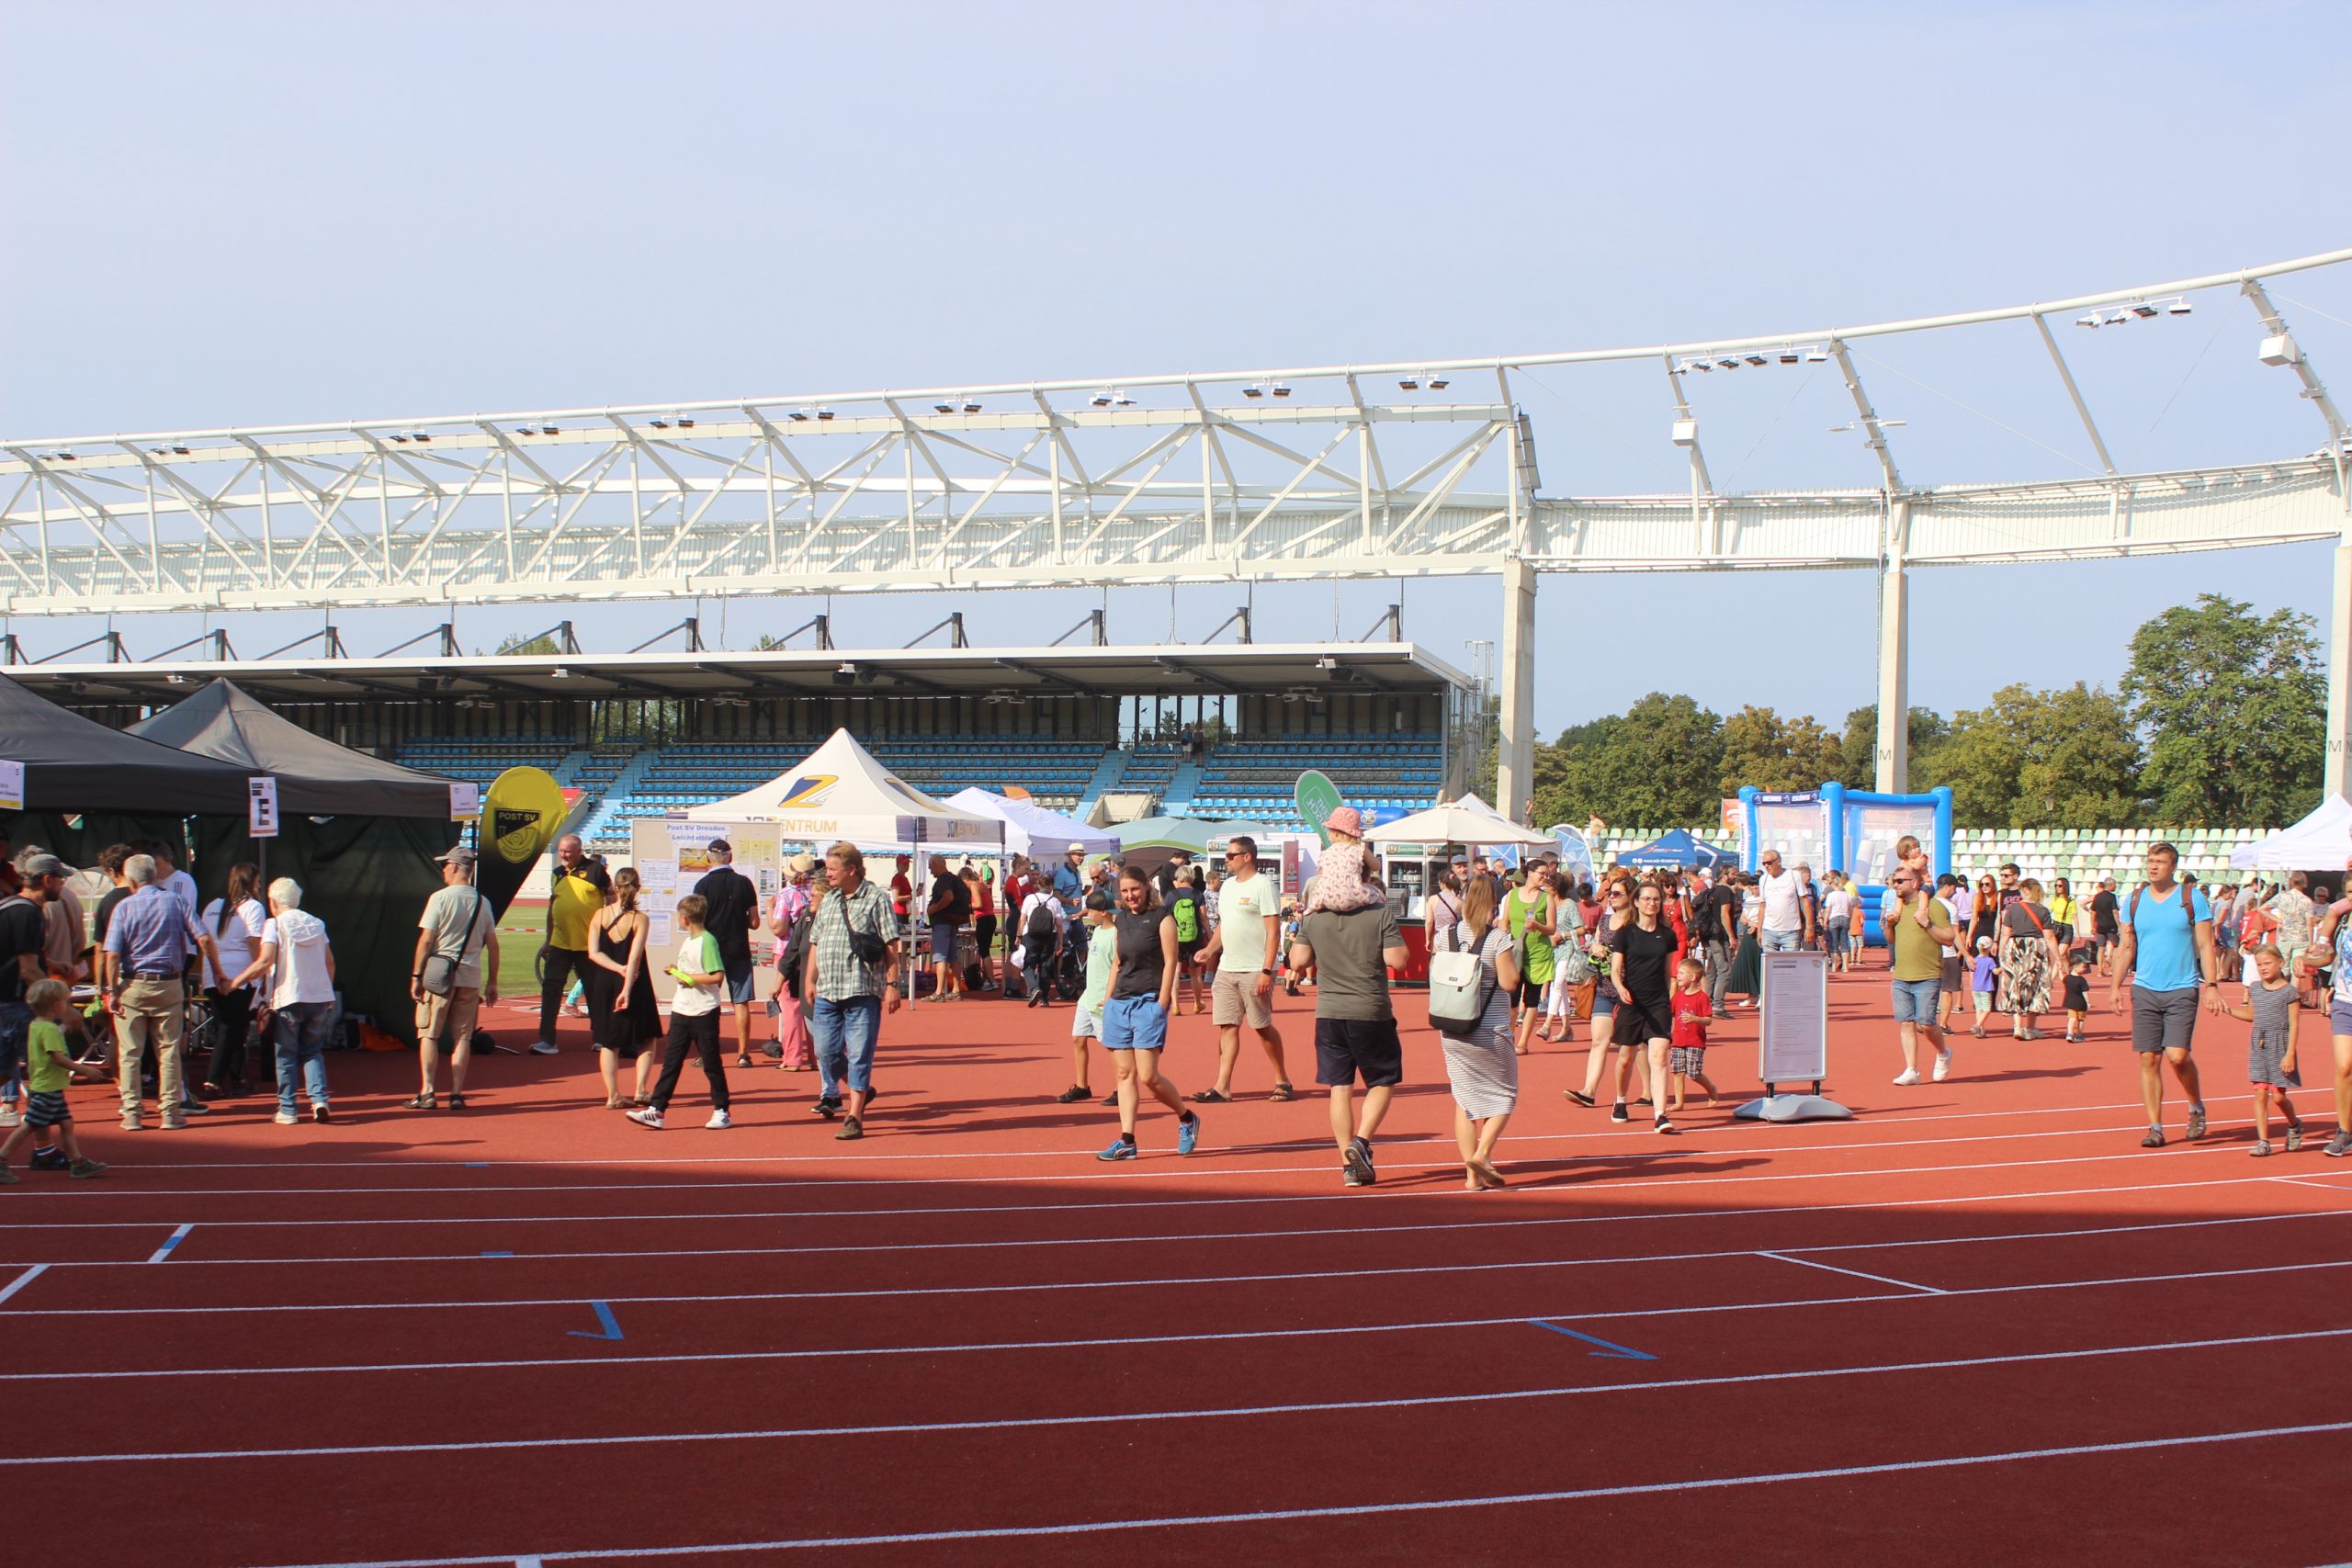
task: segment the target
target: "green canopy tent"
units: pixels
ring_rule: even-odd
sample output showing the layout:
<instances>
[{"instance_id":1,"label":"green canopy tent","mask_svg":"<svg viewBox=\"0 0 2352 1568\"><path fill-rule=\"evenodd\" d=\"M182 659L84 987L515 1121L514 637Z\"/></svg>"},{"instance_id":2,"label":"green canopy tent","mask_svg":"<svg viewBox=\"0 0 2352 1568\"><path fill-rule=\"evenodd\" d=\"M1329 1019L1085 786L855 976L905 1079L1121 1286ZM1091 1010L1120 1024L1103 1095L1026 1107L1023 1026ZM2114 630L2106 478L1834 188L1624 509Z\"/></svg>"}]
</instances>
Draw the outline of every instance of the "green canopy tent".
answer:
<instances>
[{"instance_id":1,"label":"green canopy tent","mask_svg":"<svg viewBox=\"0 0 2352 1568\"><path fill-rule=\"evenodd\" d=\"M219 896L232 864L250 859L265 868L267 879L289 875L304 888L304 908L326 922L337 956L339 986L348 1010L402 1040L414 1040L409 976L419 914L443 879L435 858L462 838L462 825L450 820L450 780L354 751L295 725L223 678L131 728L133 735L232 765L242 793L245 776L268 773L277 780L280 835L262 841L250 839L243 817L201 818L197 829L197 876L206 898Z\"/></svg>"}]
</instances>

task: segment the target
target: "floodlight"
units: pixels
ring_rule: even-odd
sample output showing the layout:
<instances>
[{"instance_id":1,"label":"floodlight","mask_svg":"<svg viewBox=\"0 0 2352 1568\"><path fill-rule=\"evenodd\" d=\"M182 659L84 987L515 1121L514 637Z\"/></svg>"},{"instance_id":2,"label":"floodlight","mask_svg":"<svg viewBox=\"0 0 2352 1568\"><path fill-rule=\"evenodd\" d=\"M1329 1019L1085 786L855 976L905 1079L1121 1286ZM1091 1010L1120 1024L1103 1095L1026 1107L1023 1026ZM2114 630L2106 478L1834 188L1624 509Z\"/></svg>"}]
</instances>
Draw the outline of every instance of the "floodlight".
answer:
<instances>
[{"instance_id":1,"label":"floodlight","mask_svg":"<svg viewBox=\"0 0 2352 1568\"><path fill-rule=\"evenodd\" d=\"M534 427L526 425L515 428L514 434L527 436L536 433Z\"/></svg>"},{"instance_id":2,"label":"floodlight","mask_svg":"<svg viewBox=\"0 0 2352 1568\"><path fill-rule=\"evenodd\" d=\"M1091 400L1093 407L1100 408L1111 406L1112 399L1108 392L1099 392Z\"/></svg>"},{"instance_id":3,"label":"floodlight","mask_svg":"<svg viewBox=\"0 0 2352 1568\"><path fill-rule=\"evenodd\" d=\"M1761 366L1768 362L1768 355L1756 352L1750 352L1744 356L1747 363L1751 366Z\"/></svg>"},{"instance_id":4,"label":"floodlight","mask_svg":"<svg viewBox=\"0 0 2352 1568\"><path fill-rule=\"evenodd\" d=\"M830 422L835 417L834 412L829 409L818 409L815 417L821 422Z\"/></svg>"},{"instance_id":5,"label":"floodlight","mask_svg":"<svg viewBox=\"0 0 2352 1568\"><path fill-rule=\"evenodd\" d=\"M1778 356L1779 362L1782 364L1795 364L1799 362L1800 355L1792 348L1781 350Z\"/></svg>"},{"instance_id":6,"label":"floodlight","mask_svg":"<svg viewBox=\"0 0 2352 1568\"><path fill-rule=\"evenodd\" d=\"M1399 379L1398 384L1400 389L1410 391L1419 390L1420 386L1419 379L1409 377Z\"/></svg>"},{"instance_id":7,"label":"floodlight","mask_svg":"<svg viewBox=\"0 0 2352 1568\"><path fill-rule=\"evenodd\" d=\"M657 429L665 430L669 428L669 422L657 417L650 421L651 427Z\"/></svg>"},{"instance_id":8,"label":"floodlight","mask_svg":"<svg viewBox=\"0 0 2352 1568\"><path fill-rule=\"evenodd\" d=\"M399 444L406 444L409 437L399 434L392 434L389 438L393 442Z\"/></svg>"},{"instance_id":9,"label":"floodlight","mask_svg":"<svg viewBox=\"0 0 2352 1568\"><path fill-rule=\"evenodd\" d=\"M1826 349L1816 346L1808 350L1805 355L1806 362L1814 364L1826 363L1831 356Z\"/></svg>"},{"instance_id":10,"label":"floodlight","mask_svg":"<svg viewBox=\"0 0 2352 1568\"><path fill-rule=\"evenodd\" d=\"M962 405L964 413L977 413L981 412L981 405L978 401L968 399Z\"/></svg>"},{"instance_id":11,"label":"floodlight","mask_svg":"<svg viewBox=\"0 0 2352 1568\"><path fill-rule=\"evenodd\" d=\"M1445 389L1449 384L1448 378L1431 378L1428 383L1431 389Z\"/></svg>"},{"instance_id":12,"label":"floodlight","mask_svg":"<svg viewBox=\"0 0 2352 1568\"><path fill-rule=\"evenodd\" d=\"M1263 394L1262 389L1255 385L1250 385L1243 388L1243 395L1247 398L1254 400L1261 398Z\"/></svg>"},{"instance_id":13,"label":"floodlight","mask_svg":"<svg viewBox=\"0 0 2352 1568\"><path fill-rule=\"evenodd\" d=\"M793 422L806 422L810 416L806 411L791 411L786 417Z\"/></svg>"},{"instance_id":14,"label":"floodlight","mask_svg":"<svg viewBox=\"0 0 2352 1568\"><path fill-rule=\"evenodd\" d=\"M676 421L677 425L683 429L690 429L695 427L695 418L684 416L679 416Z\"/></svg>"},{"instance_id":15,"label":"floodlight","mask_svg":"<svg viewBox=\"0 0 2352 1568\"><path fill-rule=\"evenodd\" d=\"M1271 389L1273 396L1277 398L1286 398L1291 395L1292 389L1288 385L1276 383Z\"/></svg>"},{"instance_id":16,"label":"floodlight","mask_svg":"<svg viewBox=\"0 0 2352 1568\"><path fill-rule=\"evenodd\" d=\"M2192 312L2193 307L2192 303L2184 298L2173 300L2166 308L2168 313L2174 315L2187 315Z\"/></svg>"},{"instance_id":17,"label":"floodlight","mask_svg":"<svg viewBox=\"0 0 2352 1568\"><path fill-rule=\"evenodd\" d=\"M2151 318L2157 313L2158 308L2154 304L2143 301L2132 304L2130 308L2132 314L2142 319Z\"/></svg>"},{"instance_id":18,"label":"floodlight","mask_svg":"<svg viewBox=\"0 0 2352 1568\"><path fill-rule=\"evenodd\" d=\"M1135 400L1121 392L1114 399L1117 407L1130 407L1135 406Z\"/></svg>"},{"instance_id":19,"label":"floodlight","mask_svg":"<svg viewBox=\"0 0 2352 1568\"><path fill-rule=\"evenodd\" d=\"M188 455L190 450L187 446L180 445L175 445L171 450L176 455Z\"/></svg>"},{"instance_id":20,"label":"floodlight","mask_svg":"<svg viewBox=\"0 0 2352 1568\"><path fill-rule=\"evenodd\" d=\"M1715 363L1719 367L1729 370L1738 368L1741 363L1738 357L1731 355L1724 355L1717 358Z\"/></svg>"},{"instance_id":21,"label":"floodlight","mask_svg":"<svg viewBox=\"0 0 2352 1568\"><path fill-rule=\"evenodd\" d=\"M2076 325L2095 329L2102 325L2102 318L2095 311L2077 318Z\"/></svg>"},{"instance_id":22,"label":"floodlight","mask_svg":"<svg viewBox=\"0 0 2352 1568\"><path fill-rule=\"evenodd\" d=\"M2119 310L2112 312L2107 317L2106 325L2123 324L2132 319L2131 313L2125 310Z\"/></svg>"},{"instance_id":23,"label":"floodlight","mask_svg":"<svg viewBox=\"0 0 2352 1568\"><path fill-rule=\"evenodd\" d=\"M543 424L540 428L540 434L547 435L558 434L560 428L553 424Z\"/></svg>"},{"instance_id":24,"label":"floodlight","mask_svg":"<svg viewBox=\"0 0 2352 1568\"><path fill-rule=\"evenodd\" d=\"M955 412L955 405L943 401L934 404L935 412L941 414L948 414Z\"/></svg>"},{"instance_id":25,"label":"floodlight","mask_svg":"<svg viewBox=\"0 0 2352 1568\"><path fill-rule=\"evenodd\" d=\"M412 438L418 443L429 443L431 439L429 433L419 431L412 433Z\"/></svg>"}]
</instances>

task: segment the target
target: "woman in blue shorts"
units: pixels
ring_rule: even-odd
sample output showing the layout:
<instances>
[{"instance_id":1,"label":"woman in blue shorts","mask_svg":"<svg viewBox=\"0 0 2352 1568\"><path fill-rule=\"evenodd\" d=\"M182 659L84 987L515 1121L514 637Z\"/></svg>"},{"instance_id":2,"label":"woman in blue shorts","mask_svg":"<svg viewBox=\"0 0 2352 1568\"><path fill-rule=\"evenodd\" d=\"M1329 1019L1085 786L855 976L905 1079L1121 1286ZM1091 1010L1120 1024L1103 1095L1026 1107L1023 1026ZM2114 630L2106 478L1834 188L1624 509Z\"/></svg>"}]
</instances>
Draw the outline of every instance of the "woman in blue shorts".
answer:
<instances>
[{"instance_id":1,"label":"woman in blue shorts","mask_svg":"<svg viewBox=\"0 0 2352 1568\"><path fill-rule=\"evenodd\" d=\"M1115 1070L1121 1135L1097 1157L1107 1162L1138 1158L1136 1133L1140 1094L1145 1089L1179 1115L1178 1153L1190 1155L1196 1145L1200 1122L1173 1086L1159 1071L1159 1058L1165 1045L1180 967L1180 946L1173 919L1159 903L1150 877L1138 867L1122 869L1117 909L1114 916L1115 967L1103 1010L1101 1043L1112 1057Z\"/></svg>"}]
</instances>

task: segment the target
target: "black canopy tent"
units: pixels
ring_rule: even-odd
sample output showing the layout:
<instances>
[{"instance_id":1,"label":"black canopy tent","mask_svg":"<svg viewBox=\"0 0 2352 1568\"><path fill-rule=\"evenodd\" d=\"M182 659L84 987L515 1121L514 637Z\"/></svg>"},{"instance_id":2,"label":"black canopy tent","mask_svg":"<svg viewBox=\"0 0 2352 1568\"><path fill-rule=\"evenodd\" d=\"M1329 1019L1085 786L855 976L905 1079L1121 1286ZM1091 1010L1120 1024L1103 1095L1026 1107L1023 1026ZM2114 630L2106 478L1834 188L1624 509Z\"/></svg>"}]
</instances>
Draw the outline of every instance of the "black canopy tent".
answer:
<instances>
[{"instance_id":1,"label":"black canopy tent","mask_svg":"<svg viewBox=\"0 0 2352 1568\"><path fill-rule=\"evenodd\" d=\"M208 899L220 892L232 864L249 858L265 863L269 877L290 876L304 887L304 908L326 922L337 957L339 985L348 1008L404 1040L414 1036L408 981L419 914L443 879L434 858L462 838L462 827L449 819L451 781L354 751L292 724L227 680L219 679L175 705L133 726L130 734L229 765L239 785L238 817L199 820L197 845L198 879ZM243 818L244 780L261 773L277 778L280 835L266 841L250 839Z\"/></svg>"},{"instance_id":2,"label":"black canopy tent","mask_svg":"<svg viewBox=\"0 0 2352 1568\"><path fill-rule=\"evenodd\" d=\"M115 729L69 711L0 675L0 758L25 765L24 812L1 818L15 849L37 842L75 866L93 864L105 844L143 836L182 846L184 817L201 814L241 821L246 810L247 781L243 769Z\"/></svg>"}]
</instances>

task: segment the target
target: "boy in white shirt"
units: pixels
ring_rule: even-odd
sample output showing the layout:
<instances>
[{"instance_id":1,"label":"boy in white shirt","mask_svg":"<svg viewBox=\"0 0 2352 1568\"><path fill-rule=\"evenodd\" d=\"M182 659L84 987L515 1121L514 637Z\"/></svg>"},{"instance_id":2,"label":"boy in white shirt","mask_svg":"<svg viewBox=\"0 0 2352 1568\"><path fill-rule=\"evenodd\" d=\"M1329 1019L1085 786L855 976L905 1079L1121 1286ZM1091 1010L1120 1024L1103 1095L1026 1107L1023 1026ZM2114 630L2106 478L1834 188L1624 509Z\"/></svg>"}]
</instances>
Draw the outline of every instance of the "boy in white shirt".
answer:
<instances>
[{"instance_id":1,"label":"boy in white shirt","mask_svg":"<svg viewBox=\"0 0 2352 1568\"><path fill-rule=\"evenodd\" d=\"M678 987L672 999L670 1021L661 1073L649 1105L628 1112L628 1120L657 1131L664 1126L664 1112L676 1089L689 1045L693 1048L707 1078L714 1109L707 1128L731 1128L730 1100L720 1051L718 1032L719 991L727 977L716 941L704 927L708 907L703 897L688 893L678 899L673 912L680 931L678 953L668 972Z\"/></svg>"}]
</instances>

